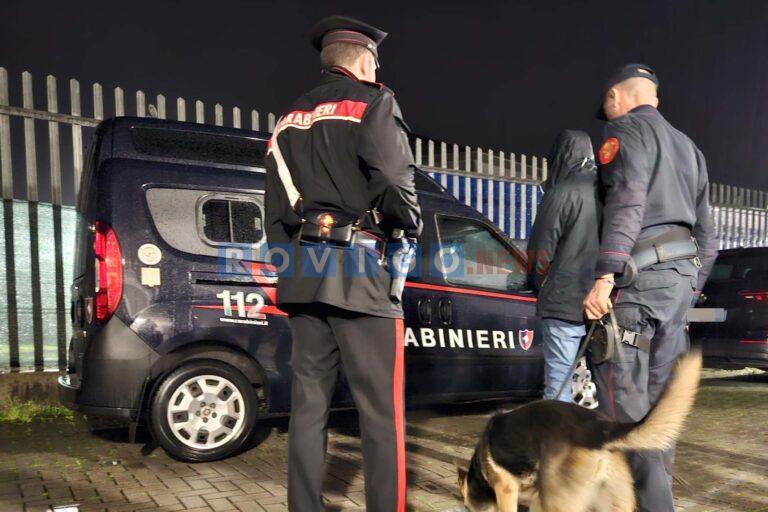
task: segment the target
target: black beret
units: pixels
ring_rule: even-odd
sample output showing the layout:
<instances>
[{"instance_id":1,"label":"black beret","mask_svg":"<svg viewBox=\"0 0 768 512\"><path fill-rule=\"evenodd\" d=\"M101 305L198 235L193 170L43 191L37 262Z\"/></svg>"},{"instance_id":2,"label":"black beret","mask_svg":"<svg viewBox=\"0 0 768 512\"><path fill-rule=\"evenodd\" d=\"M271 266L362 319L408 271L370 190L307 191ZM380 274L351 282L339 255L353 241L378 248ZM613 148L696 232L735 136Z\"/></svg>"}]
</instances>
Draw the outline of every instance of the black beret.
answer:
<instances>
[{"instance_id":1,"label":"black beret","mask_svg":"<svg viewBox=\"0 0 768 512\"><path fill-rule=\"evenodd\" d=\"M378 61L377 47L389 34L377 28L358 20L344 16L332 15L324 18L315 24L311 32L311 41L314 48L319 51L323 48L334 43L348 43L363 46L370 50Z\"/></svg>"},{"instance_id":2,"label":"black beret","mask_svg":"<svg viewBox=\"0 0 768 512\"><path fill-rule=\"evenodd\" d=\"M637 77L641 78L645 78L653 82L658 89L660 84L658 77L654 70L649 66L638 63L624 65L615 70L606 81L602 91L603 95L615 85L628 79ZM603 110L602 103L597 112L597 118L603 120L607 119Z\"/></svg>"}]
</instances>

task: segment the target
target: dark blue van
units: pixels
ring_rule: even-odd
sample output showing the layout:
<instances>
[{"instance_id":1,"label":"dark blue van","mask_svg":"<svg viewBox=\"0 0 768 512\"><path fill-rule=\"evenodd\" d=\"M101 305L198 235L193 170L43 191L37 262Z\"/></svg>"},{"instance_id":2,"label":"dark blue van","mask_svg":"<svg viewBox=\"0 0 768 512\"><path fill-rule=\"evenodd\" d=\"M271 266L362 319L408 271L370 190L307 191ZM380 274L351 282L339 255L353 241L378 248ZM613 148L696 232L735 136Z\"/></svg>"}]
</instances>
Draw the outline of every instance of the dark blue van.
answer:
<instances>
[{"instance_id":1,"label":"dark blue van","mask_svg":"<svg viewBox=\"0 0 768 512\"><path fill-rule=\"evenodd\" d=\"M214 460L240 450L261 419L290 413L290 334L286 314L275 306L276 273L270 265L253 257L265 243L263 220L264 171L262 165L268 134L203 125L142 118L117 118L100 124L83 172L78 205L77 246L71 309L73 329L67 374L58 380L63 403L87 415L121 418L132 425L147 424L157 442L174 457L190 461ZM459 271L420 273L408 281L404 296L407 400L409 406L538 395L543 383L542 353L536 333L535 298L526 290L525 257L499 229L473 209L456 200L425 173L418 172L417 182L425 223L421 246L463 250ZM339 408L354 406L342 375L334 404ZM420 267L429 269L435 251L421 251Z\"/></svg>"}]
</instances>

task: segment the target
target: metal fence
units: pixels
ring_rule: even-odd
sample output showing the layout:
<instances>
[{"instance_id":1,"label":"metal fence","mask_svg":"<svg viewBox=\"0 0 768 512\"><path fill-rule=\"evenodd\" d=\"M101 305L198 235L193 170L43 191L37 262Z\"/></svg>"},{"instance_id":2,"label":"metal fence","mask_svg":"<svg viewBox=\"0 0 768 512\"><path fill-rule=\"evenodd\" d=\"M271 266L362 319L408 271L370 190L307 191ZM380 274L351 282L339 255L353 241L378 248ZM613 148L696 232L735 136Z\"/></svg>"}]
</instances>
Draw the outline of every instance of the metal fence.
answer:
<instances>
[{"instance_id":1,"label":"metal fence","mask_svg":"<svg viewBox=\"0 0 768 512\"><path fill-rule=\"evenodd\" d=\"M102 85L97 83L82 91L78 80L67 80L63 92L56 77L46 75L44 86L34 87L32 74L22 72L19 80L10 80L6 68L0 68L0 189L3 205L0 215L4 227L0 242L0 370L65 368L70 325L68 319L69 291L73 261L75 217L74 207L84 160L84 148L97 124L107 117L128 115L157 117L257 130L273 130L275 115L268 112L265 121L258 111L185 100L179 96L170 108L164 94L149 97L143 90L127 95L121 87L114 87L107 95ZM525 239L534 220L541 193L539 183L547 177L547 159L522 154L456 145L417 137L411 141L416 162L459 199L482 212L512 238ZM711 188L721 246L768 245L766 219L766 192L715 185Z\"/></svg>"},{"instance_id":2,"label":"metal fence","mask_svg":"<svg viewBox=\"0 0 768 512\"><path fill-rule=\"evenodd\" d=\"M459 146L417 138L412 143L417 164L428 170L433 177L463 202L479 210L500 227L513 239L526 239L536 215L537 203L541 196L539 184L546 179L548 171L547 159L509 153L506 159L504 152ZM721 249L741 247L768 246L768 192L764 191L710 183L710 201L713 207L713 218Z\"/></svg>"}]
</instances>

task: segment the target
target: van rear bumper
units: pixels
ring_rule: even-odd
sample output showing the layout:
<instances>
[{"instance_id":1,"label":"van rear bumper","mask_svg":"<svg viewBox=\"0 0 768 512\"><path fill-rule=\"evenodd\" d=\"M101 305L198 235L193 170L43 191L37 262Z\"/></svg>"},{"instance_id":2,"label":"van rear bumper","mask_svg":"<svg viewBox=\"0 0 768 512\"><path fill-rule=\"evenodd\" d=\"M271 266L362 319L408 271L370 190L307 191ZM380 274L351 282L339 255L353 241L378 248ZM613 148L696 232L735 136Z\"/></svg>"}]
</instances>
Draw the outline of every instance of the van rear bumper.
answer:
<instances>
[{"instance_id":1,"label":"van rear bumper","mask_svg":"<svg viewBox=\"0 0 768 512\"><path fill-rule=\"evenodd\" d=\"M120 419L130 421L136 418L138 410L137 408L104 407L78 404L77 398L79 387L74 386L70 379L70 375L66 375L58 377L58 392L59 402L66 407L72 410L86 415Z\"/></svg>"},{"instance_id":2,"label":"van rear bumper","mask_svg":"<svg viewBox=\"0 0 768 512\"><path fill-rule=\"evenodd\" d=\"M152 365L157 361L159 355L119 318L114 316L107 323L86 345L81 373L61 376L58 381L59 399L62 404L71 409L87 415L132 420L137 418Z\"/></svg>"}]
</instances>

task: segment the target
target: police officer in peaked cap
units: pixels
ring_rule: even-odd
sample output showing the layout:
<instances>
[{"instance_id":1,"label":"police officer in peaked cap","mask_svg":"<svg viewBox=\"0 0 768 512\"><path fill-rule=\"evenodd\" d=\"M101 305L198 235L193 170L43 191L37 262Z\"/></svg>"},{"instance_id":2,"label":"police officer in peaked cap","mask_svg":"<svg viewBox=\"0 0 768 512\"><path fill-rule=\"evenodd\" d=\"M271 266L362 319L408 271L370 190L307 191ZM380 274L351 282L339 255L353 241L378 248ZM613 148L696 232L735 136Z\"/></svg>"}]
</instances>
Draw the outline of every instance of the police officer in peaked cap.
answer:
<instances>
[{"instance_id":1,"label":"police officer in peaked cap","mask_svg":"<svg viewBox=\"0 0 768 512\"><path fill-rule=\"evenodd\" d=\"M671 125L658 110L659 79L653 69L643 64L629 64L617 69L605 84L599 117L607 120L598 156L604 199L601 240L594 285L583 302L587 319L600 319L612 310L620 328L618 346L613 356L603 362L591 360L601 410L618 422L635 422L643 419L657 401L675 365L675 360L689 349L686 327L687 310L705 283L717 251L708 197L709 184L704 156L691 139ZM630 455L630 463L635 480L639 510L646 512L675 512L671 488L674 449L667 452L637 452Z\"/></svg>"},{"instance_id":2,"label":"police officer in peaked cap","mask_svg":"<svg viewBox=\"0 0 768 512\"><path fill-rule=\"evenodd\" d=\"M266 230L269 247L282 247L292 261L280 274L277 289L278 306L288 312L292 338L292 407L289 431L288 490L289 509L294 512L322 511L321 487L324 475L328 416L341 362L359 413L366 488L366 509L373 512L404 512L405 506L404 390L403 313L399 302L390 298L392 277L382 264L385 241L395 230L410 238L418 237L423 224L414 184L414 166L402 114L391 90L375 81L379 63L378 47L388 34L370 25L347 17L330 16L317 23L312 31L312 45L319 51L322 71L318 85L298 98L277 123L268 147L266 191Z\"/></svg>"}]
</instances>

